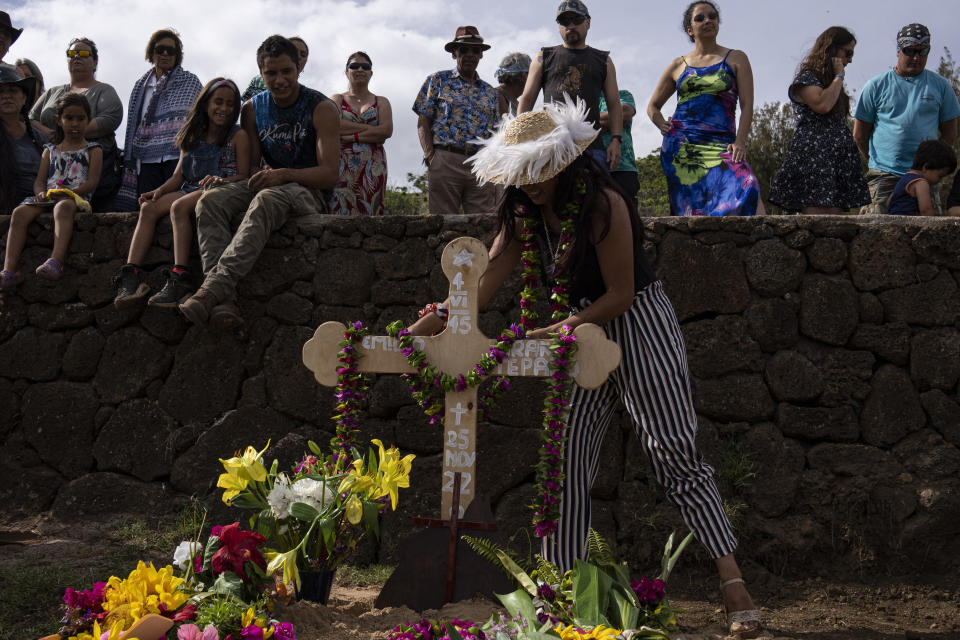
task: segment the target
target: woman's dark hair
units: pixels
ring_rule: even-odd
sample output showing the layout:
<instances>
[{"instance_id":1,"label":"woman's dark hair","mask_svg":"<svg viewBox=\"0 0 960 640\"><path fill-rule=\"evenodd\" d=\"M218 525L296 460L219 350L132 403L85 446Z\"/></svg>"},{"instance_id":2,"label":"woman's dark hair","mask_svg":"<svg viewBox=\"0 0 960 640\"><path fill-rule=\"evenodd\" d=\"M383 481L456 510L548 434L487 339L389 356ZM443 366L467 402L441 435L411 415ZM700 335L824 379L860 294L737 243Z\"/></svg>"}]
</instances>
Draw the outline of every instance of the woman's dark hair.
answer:
<instances>
[{"instance_id":1,"label":"woman's dark hair","mask_svg":"<svg viewBox=\"0 0 960 640\"><path fill-rule=\"evenodd\" d=\"M262 42L256 53L258 68L262 70L264 62L268 58L286 55L291 59L295 66L299 66L299 53L295 45L288 39L280 35L272 35Z\"/></svg>"},{"instance_id":2,"label":"woman's dark hair","mask_svg":"<svg viewBox=\"0 0 960 640\"><path fill-rule=\"evenodd\" d=\"M687 30L692 27L694 9L699 5L704 4L711 6L717 14L717 24L720 25L720 10L714 1L710 0L699 0L690 3L684 11L682 21L682 28L684 33L688 35L690 42L695 42L695 38L691 35L687 34Z\"/></svg>"},{"instance_id":3,"label":"woman's dark hair","mask_svg":"<svg viewBox=\"0 0 960 640\"><path fill-rule=\"evenodd\" d=\"M294 36L289 38L288 39L292 42L300 42L304 47L308 56L309 56L309 47L306 41L302 37L298 36Z\"/></svg>"},{"instance_id":4,"label":"woman's dark hair","mask_svg":"<svg viewBox=\"0 0 960 640\"><path fill-rule=\"evenodd\" d=\"M57 144L64 140L65 134L61 126L60 121L63 113L68 107L75 106L79 106L85 111L88 121L92 118L92 113L90 105L87 99L84 95L77 93L70 93L68 92L58 99L56 105L56 131L53 142Z\"/></svg>"},{"instance_id":5,"label":"woman's dark hair","mask_svg":"<svg viewBox=\"0 0 960 640\"><path fill-rule=\"evenodd\" d=\"M934 139L922 141L916 151L911 169L918 170L932 170L949 169L948 173L954 172L957 167L957 158L955 153L951 146L940 140Z\"/></svg>"},{"instance_id":6,"label":"woman's dark hair","mask_svg":"<svg viewBox=\"0 0 960 640\"><path fill-rule=\"evenodd\" d=\"M356 51L348 56L347 60L346 65L350 64L352 60L358 57L363 57L372 67L372 61L370 57L366 52L362 51Z\"/></svg>"},{"instance_id":7,"label":"woman's dark hair","mask_svg":"<svg viewBox=\"0 0 960 640\"><path fill-rule=\"evenodd\" d=\"M85 37L73 38L68 45L68 50L75 44L84 44L89 47L91 52L91 56L95 62L98 61L98 50L95 44L91 39Z\"/></svg>"},{"instance_id":8,"label":"woman's dark hair","mask_svg":"<svg viewBox=\"0 0 960 640\"><path fill-rule=\"evenodd\" d=\"M833 79L835 74L831 58L837 57L838 50L845 45L855 44L856 40L854 34L843 26L832 26L820 34L806 57L800 64L797 70L798 74L805 70L812 71L825 88L829 86ZM837 100L829 113L833 115L840 114L845 115L849 114L850 104L850 96L843 87Z\"/></svg>"},{"instance_id":9,"label":"woman's dark hair","mask_svg":"<svg viewBox=\"0 0 960 640\"><path fill-rule=\"evenodd\" d=\"M174 40L176 44L176 51L175 66L181 66L183 57L183 44L181 39L179 33L172 29L163 29L156 31L151 35L146 48L145 55L145 59L152 64L154 59L154 48L159 41L166 38Z\"/></svg>"},{"instance_id":10,"label":"woman's dark hair","mask_svg":"<svg viewBox=\"0 0 960 640\"><path fill-rule=\"evenodd\" d=\"M14 66L16 67L25 66L30 69L32 76L35 80L35 88L33 96L28 96L28 106L36 102L40 95L42 95L45 89L43 77L41 72L37 64L31 60L26 58L20 58L15 61Z\"/></svg>"},{"instance_id":11,"label":"woman's dark hair","mask_svg":"<svg viewBox=\"0 0 960 640\"><path fill-rule=\"evenodd\" d=\"M228 88L232 90L234 101L234 111L229 125L222 131L217 143L221 147L227 144L232 125L236 123L241 107L241 96L237 85L231 80L220 77L217 77L208 82L201 91L191 108L184 124L178 132L174 144L183 150L188 151L194 148L197 143L206 138L210 124L207 108L215 91L221 88Z\"/></svg>"},{"instance_id":12,"label":"woman's dark hair","mask_svg":"<svg viewBox=\"0 0 960 640\"><path fill-rule=\"evenodd\" d=\"M588 153L583 153L559 175L554 198L554 211L562 211L565 205L573 196L579 179L583 178L586 189L580 213L576 218L573 244L568 254L560 258L561 268L572 277L572 291L578 288L579 267L584 264L591 245L601 241L609 231L611 205L606 190L613 191L625 202L631 221L631 228L635 250L642 250L642 225L637 212L621 188L610 176L609 172L595 161ZM517 208L521 205L531 212L535 212L539 209L519 187L507 187L506 197L498 212L498 223L493 237L502 232L507 243L516 237ZM602 230L599 237L594 237L594 226L597 216L600 220Z\"/></svg>"}]
</instances>

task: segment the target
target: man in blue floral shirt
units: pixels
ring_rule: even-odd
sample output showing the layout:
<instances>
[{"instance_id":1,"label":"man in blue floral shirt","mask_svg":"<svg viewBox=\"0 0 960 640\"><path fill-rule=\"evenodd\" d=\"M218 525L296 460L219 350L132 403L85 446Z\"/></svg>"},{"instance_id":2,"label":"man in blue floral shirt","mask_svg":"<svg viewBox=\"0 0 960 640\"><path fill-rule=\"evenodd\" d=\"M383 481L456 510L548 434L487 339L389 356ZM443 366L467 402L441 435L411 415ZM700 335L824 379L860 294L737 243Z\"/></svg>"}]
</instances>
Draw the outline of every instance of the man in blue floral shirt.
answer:
<instances>
[{"instance_id":1,"label":"man in blue floral shirt","mask_svg":"<svg viewBox=\"0 0 960 640\"><path fill-rule=\"evenodd\" d=\"M445 48L457 62L456 70L439 71L427 77L412 107L418 115L418 133L428 171L429 210L431 214L456 214L462 209L464 213L494 213L496 205L496 186L491 184L480 186L464 161L478 149L471 140L488 137L507 108L506 102L494 87L480 79L477 73L477 66L484 52L489 49L475 26L462 26L457 29L454 39L446 44Z\"/></svg>"}]
</instances>

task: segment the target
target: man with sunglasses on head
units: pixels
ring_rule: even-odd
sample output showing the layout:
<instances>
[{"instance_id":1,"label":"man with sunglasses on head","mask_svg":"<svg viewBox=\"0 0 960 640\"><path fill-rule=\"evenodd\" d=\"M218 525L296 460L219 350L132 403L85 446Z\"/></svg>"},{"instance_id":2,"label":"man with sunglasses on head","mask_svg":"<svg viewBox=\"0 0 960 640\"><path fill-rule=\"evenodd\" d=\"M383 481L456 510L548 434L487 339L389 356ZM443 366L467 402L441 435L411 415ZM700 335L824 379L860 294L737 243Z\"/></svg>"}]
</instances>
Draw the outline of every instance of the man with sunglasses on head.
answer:
<instances>
[{"instance_id":1,"label":"man with sunglasses on head","mask_svg":"<svg viewBox=\"0 0 960 640\"><path fill-rule=\"evenodd\" d=\"M456 214L462 209L464 213L492 213L496 210L497 190L494 184L480 185L464 161L478 150L474 140L489 137L507 107L506 100L493 86L479 78L476 68L485 51L490 49L474 26L459 26L453 39L443 47L457 62L456 70L439 71L427 77L414 101L413 110L418 116L418 134L428 172L428 188L429 210L432 215Z\"/></svg>"},{"instance_id":2,"label":"man with sunglasses on head","mask_svg":"<svg viewBox=\"0 0 960 640\"><path fill-rule=\"evenodd\" d=\"M887 212L887 201L899 179L911 168L915 152L921 142L939 137L952 147L957 138L957 119L960 115L960 104L948 80L936 73L925 69L931 47L930 31L922 24L915 23L902 27L897 36L897 63L895 68L870 79L864 87L856 108L853 134L862 155L870 161L867 178L872 204L861 209L861 213L882 214ZM938 195L934 189L934 207L940 215L942 211Z\"/></svg>"},{"instance_id":3,"label":"man with sunglasses on head","mask_svg":"<svg viewBox=\"0 0 960 640\"><path fill-rule=\"evenodd\" d=\"M588 118L597 128L601 128L600 97L605 97L607 114L605 131L609 133L609 145L605 147L599 135L587 150L599 163L612 171L620 164L622 140L622 112L614 65L608 51L603 51L587 46L586 37L591 24L589 12L582 0L563 0L557 10L556 18L563 45L542 48L531 65L526 86L519 102L519 113L531 111L542 88L545 102L563 102L566 95L584 100L588 109Z\"/></svg>"}]
</instances>

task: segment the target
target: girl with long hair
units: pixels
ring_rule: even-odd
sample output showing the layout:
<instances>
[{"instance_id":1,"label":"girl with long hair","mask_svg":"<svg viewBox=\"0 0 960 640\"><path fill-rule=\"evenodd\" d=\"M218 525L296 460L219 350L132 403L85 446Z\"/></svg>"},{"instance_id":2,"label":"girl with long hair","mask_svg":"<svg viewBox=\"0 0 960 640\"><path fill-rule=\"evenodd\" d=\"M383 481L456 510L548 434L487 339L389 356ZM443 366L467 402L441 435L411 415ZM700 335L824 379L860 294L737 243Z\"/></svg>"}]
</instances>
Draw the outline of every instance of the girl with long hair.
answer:
<instances>
[{"instance_id":1,"label":"girl with long hair","mask_svg":"<svg viewBox=\"0 0 960 640\"><path fill-rule=\"evenodd\" d=\"M852 208L869 204L870 198L857 146L847 125L850 108L850 97L844 87L845 67L853 61L856 40L852 32L841 26L833 26L821 33L801 64L787 92L793 105L796 126L791 145L783 164L771 184L770 201L786 210L798 210L804 214L842 214Z\"/></svg>"},{"instance_id":2,"label":"girl with long hair","mask_svg":"<svg viewBox=\"0 0 960 640\"><path fill-rule=\"evenodd\" d=\"M139 196L140 211L138 222L132 238L127 261L113 278L117 293L113 304L120 309L136 305L151 289L141 278L142 264L150 247L158 220L169 214L173 230L174 266L170 269L165 286L147 301L150 306L174 308L193 292L188 265L192 233L190 217L204 191L217 185L245 179L249 176L250 163L248 134L237 125L241 105L239 90L233 81L219 77L207 83L196 99L175 139L175 144L180 150L179 159L171 177L156 188Z\"/></svg>"}]
</instances>

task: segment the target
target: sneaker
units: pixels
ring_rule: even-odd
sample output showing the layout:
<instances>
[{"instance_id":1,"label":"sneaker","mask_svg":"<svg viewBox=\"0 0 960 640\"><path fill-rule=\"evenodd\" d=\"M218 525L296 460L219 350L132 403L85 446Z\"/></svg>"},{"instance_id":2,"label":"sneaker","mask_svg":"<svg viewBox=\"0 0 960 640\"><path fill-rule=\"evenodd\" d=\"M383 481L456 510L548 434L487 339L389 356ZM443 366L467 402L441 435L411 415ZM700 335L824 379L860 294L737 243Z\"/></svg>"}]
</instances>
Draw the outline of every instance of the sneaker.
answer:
<instances>
[{"instance_id":1,"label":"sneaker","mask_svg":"<svg viewBox=\"0 0 960 640\"><path fill-rule=\"evenodd\" d=\"M217 305L217 301L213 293L206 289L200 288L192 296L179 306L180 311L191 323L202 326L206 324L213 308Z\"/></svg>"},{"instance_id":2,"label":"sneaker","mask_svg":"<svg viewBox=\"0 0 960 640\"><path fill-rule=\"evenodd\" d=\"M120 310L135 307L149 292L149 286L145 283L141 282L137 268L131 264L125 264L113 277L113 282L117 292L114 301L114 307Z\"/></svg>"},{"instance_id":3,"label":"sneaker","mask_svg":"<svg viewBox=\"0 0 960 640\"><path fill-rule=\"evenodd\" d=\"M16 272L8 270L2 270L0 273L0 290L12 289L22 283L24 279L20 272Z\"/></svg>"},{"instance_id":4,"label":"sneaker","mask_svg":"<svg viewBox=\"0 0 960 640\"><path fill-rule=\"evenodd\" d=\"M234 331L240 328L244 325L244 320L239 309L233 301L227 301L213 307L210 313L210 323L216 330L223 331Z\"/></svg>"},{"instance_id":5,"label":"sneaker","mask_svg":"<svg viewBox=\"0 0 960 640\"><path fill-rule=\"evenodd\" d=\"M63 265L52 257L48 259L36 269L36 274L45 279L55 281L63 277Z\"/></svg>"},{"instance_id":6,"label":"sneaker","mask_svg":"<svg viewBox=\"0 0 960 640\"><path fill-rule=\"evenodd\" d=\"M180 304L186 302L193 292L194 289L190 283L190 278L187 272L178 273L170 270L167 275L167 279L163 288L149 299L147 304L152 307L171 308L175 308Z\"/></svg>"}]
</instances>

